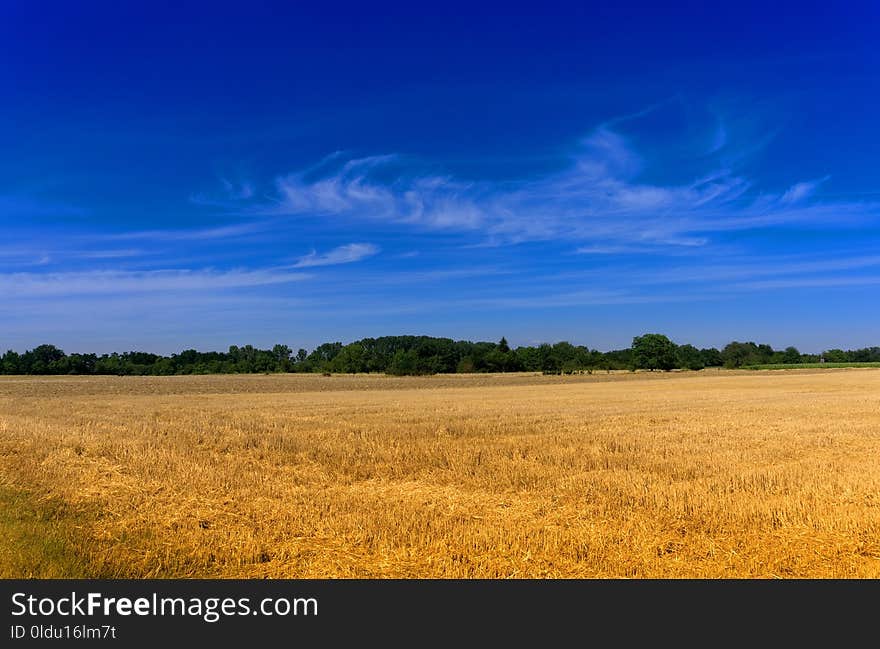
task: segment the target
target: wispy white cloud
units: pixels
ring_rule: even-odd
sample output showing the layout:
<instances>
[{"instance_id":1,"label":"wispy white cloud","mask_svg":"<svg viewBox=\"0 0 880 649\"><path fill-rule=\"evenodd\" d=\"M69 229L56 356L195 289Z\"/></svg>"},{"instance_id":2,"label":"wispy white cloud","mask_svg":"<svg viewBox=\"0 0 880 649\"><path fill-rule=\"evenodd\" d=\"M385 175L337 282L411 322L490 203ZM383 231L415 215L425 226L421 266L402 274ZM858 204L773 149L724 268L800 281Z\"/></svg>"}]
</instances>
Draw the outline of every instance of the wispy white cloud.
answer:
<instances>
[{"instance_id":1,"label":"wispy white cloud","mask_svg":"<svg viewBox=\"0 0 880 649\"><path fill-rule=\"evenodd\" d=\"M35 251L27 250L17 251L13 250L5 251L0 248L0 264L5 265L3 266L12 264L16 267L27 266L42 266L51 263L51 256L45 251Z\"/></svg>"},{"instance_id":2,"label":"wispy white cloud","mask_svg":"<svg viewBox=\"0 0 880 649\"><path fill-rule=\"evenodd\" d=\"M219 180L222 187L222 192L217 195L201 192L190 195L189 199L191 203L201 206L226 208L231 209L238 208L241 201L245 201L254 197L256 190L254 183L247 180L232 181L225 177L220 177Z\"/></svg>"},{"instance_id":3,"label":"wispy white cloud","mask_svg":"<svg viewBox=\"0 0 880 649\"><path fill-rule=\"evenodd\" d=\"M485 282L489 278L516 275L515 270L483 265L460 268L433 269L397 272L383 272L359 273L354 277L346 280L345 285L350 288L380 289L384 287L450 282L480 278Z\"/></svg>"},{"instance_id":4,"label":"wispy white cloud","mask_svg":"<svg viewBox=\"0 0 880 649\"><path fill-rule=\"evenodd\" d=\"M780 202L788 204L798 203L812 196L819 185L827 180L831 176L826 176L818 180L796 183L785 192L780 198Z\"/></svg>"},{"instance_id":5,"label":"wispy white cloud","mask_svg":"<svg viewBox=\"0 0 880 649\"><path fill-rule=\"evenodd\" d=\"M781 289L806 288L840 288L856 286L865 286L880 285L880 276L850 276L820 277L807 277L766 280L738 283L733 288L747 291Z\"/></svg>"},{"instance_id":6,"label":"wispy white cloud","mask_svg":"<svg viewBox=\"0 0 880 649\"><path fill-rule=\"evenodd\" d=\"M228 197L235 200L245 200L251 198L254 194L255 191L252 183L248 181L241 181L235 182L231 181L226 178L221 178L221 182Z\"/></svg>"},{"instance_id":7,"label":"wispy white cloud","mask_svg":"<svg viewBox=\"0 0 880 649\"><path fill-rule=\"evenodd\" d=\"M727 143L728 135L726 127L723 122L719 122L706 155L712 155L724 148Z\"/></svg>"},{"instance_id":8,"label":"wispy white cloud","mask_svg":"<svg viewBox=\"0 0 880 649\"><path fill-rule=\"evenodd\" d=\"M642 252L647 249L633 246L615 245L600 245L581 246L575 250L575 254L590 255L609 255L628 254L638 252Z\"/></svg>"},{"instance_id":9,"label":"wispy white cloud","mask_svg":"<svg viewBox=\"0 0 880 649\"><path fill-rule=\"evenodd\" d=\"M146 240L151 241L194 241L233 238L248 235L268 229L270 225L264 222L251 220L243 222L222 226L204 228L184 229L168 229L140 230L102 235L96 238L111 241Z\"/></svg>"},{"instance_id":10,"label":"wispy white cloud","mask_svg":"<svg viewBox=\"0 0 880 649\"><path fill-rule=\"evenodd\" d=\"M690 267L673 267L635 275L633 279L643 284L699 283L738 280L752 278L792 275L806 276L825 273L855 271L880 266L880 255L864 255L862 256L844 256L828 259L800 259L782 258L770 259L753 257L735 264L700 264Z\"/></svg>"},{"instance_id":11,"label":"wispy white cloud","mask_svg":"<svg viewBox=\"0 0 880 649\"><path fill-rule=\"evenodd\" d=\"M71 256L87 259L93 259L97 260L104 259L116 259L136 257L143 255L144 251L137 249L109 249L105 250L94 250L76 251L70 252Z\"/></svg>"},{"instance_id":12,"label":"wispy white cloud","mask_svg":"<svg viewBox=\"0 0 880 649\"><path fill-rule=\"evenodd\" d=\"M479 233L489 243L514 243L533 240L561 240L593 244L592 248L640 244L675 246L700 246L709 243L712 233L788 225L848 225L880 220L880 202L811 201L822 179L796 183L783 193L759 193L754 181L715 161L703 160L707 168L687 182L663 183L642 181L646 170L654 170L628 139L605 124L583 140L564 169L526 180L511 182L469 181L449 176L417 172L398 155L346 159L337 153L312 169L276 178L277 200L254 207L258 214L390 222L433 230L469 231ZM727 134L715 135L710 147L716 149Z\"/></svg>"},{"instance_id":13,"label":"wispy white cloud","mask_svg":"<svg viewBox=\"0 0 880 649\"><path fill-rule=\"evenodd\" d=\"M292 267L298 268L344 264L356 262L375 255L379 252L379 248L373 244L367 243L353 243L341 246L323 254L319 254L315 251L300 258Z\"/></svg>"},{"instance_id":14,"label":"wispy white cloud","mask_svg":"<svg viewBox=\"0 0 880 649\"><path fill-rule=\"evenodd\" d=\"M9 297L28 297L65 296L95 294L129 294L149 292L188 291L205 291L288 283L304 280L310 275L287 271L282 269L232 270L196 269L164 269L145 271L117 270L98 270L40 273L0 273L0 294Z\"/></svg>"}]
</instances>

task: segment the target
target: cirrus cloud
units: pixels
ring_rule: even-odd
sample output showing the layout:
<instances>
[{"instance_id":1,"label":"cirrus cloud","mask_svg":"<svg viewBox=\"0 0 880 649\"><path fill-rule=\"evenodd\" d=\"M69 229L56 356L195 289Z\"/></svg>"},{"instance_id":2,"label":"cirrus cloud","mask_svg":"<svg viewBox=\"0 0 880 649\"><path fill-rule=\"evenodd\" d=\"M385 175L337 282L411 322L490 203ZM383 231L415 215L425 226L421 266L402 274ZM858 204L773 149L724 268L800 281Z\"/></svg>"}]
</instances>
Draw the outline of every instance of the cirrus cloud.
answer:
<instances>
[{"instance_id":1,"label":"cirrus cloud","mask_svg":"<svg viewBox=\"0 0 880 649\"><path fill-rule=\"evenodd\" d=\"M252 270L240 269L224 270L202 269L122 270L98 270L40 273L21 272L0 274L0 293L9 296L27 297L64 296L92 294L125 294L151 292L190 291L205 291L288 283L307 279L309 275L302 273L293 273L283 269L270 268Z\"/></svg>"},{"instance_id":2,"label":"cirrus cloud","mask_svg":"<svg viewBox=\"0 0 880 649\"><path fill-rule=\"evenodd\" d=\"M253 211L261 215L345 219L353 221L397 223L427 230L446 230L476 233L490 244L559 240L604 247L638 244L661 245L668 247L706 245L713 233L781 226L850 226L880 220L880 202L814 200L815 189L828 178L798 182L781 192L760 192L755 181L718 161L707 160L703 169L689 180L669 182L648 181L646 172L665 165L662 160L649 164L626 136L614 131L606 122L582 141L562 169L531 178L512 181L463 180L450 175L418 172L418 165L396 154L346 159L338 152L310 168L275 178L276 196L272 202L253 205Z\"/></svg>"},{"instance_id":3,"label":"cirrus cloud","mask_svg":"<svg viewBox=\"0 0 880 649\"><path fill-rule=\"evenodd\" d=\"M312 267L345 264L360 261L368 257L376 255L379 251L378 247L369 243L352 243L338 247L323 254L318 254L316 250L300 258L293 266L297 268Z\"/></svg>"}]
</instances>

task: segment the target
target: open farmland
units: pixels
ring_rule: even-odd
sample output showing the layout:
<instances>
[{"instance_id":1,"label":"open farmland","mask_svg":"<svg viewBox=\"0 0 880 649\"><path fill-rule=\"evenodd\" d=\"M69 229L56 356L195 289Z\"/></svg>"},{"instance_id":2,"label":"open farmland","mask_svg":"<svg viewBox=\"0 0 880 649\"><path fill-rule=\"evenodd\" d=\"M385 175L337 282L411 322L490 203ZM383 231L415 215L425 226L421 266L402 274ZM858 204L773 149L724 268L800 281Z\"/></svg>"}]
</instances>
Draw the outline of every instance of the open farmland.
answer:
<instances>
[{"instance_id":1,"label":"open farmland","mask_svg":"<svg viewBox=\"0 0 880 649\"><path fill-rule=\"evenodd\" d=\"M603 374L587 376L481 375L394 378L382 376L0 377L0 576L205 577L880 577L880 369Z\"/></svg>"}]
</instances>

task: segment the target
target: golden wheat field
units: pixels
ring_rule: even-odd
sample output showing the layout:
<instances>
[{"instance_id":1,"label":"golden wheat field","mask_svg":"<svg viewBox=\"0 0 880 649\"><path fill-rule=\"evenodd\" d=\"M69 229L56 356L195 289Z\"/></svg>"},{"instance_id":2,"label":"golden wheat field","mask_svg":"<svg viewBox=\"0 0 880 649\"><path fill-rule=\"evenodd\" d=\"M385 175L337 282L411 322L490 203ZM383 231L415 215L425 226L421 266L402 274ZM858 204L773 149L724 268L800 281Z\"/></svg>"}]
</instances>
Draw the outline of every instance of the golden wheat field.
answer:
<instances>
[{"instance_id":1,"label":"golden wheat field","mask_svg":"<svg viewBox=\"0 0 880 649\"><path fill-rule=\"evenodd\" d=\"M566 377L480 375L397 378L378 376L0 377L0 484L6 509L0 541L0 576L199 577L681 578L748 577L880 578L880 369L822 371L634 373Z\"/></svg>"}]
</instances>

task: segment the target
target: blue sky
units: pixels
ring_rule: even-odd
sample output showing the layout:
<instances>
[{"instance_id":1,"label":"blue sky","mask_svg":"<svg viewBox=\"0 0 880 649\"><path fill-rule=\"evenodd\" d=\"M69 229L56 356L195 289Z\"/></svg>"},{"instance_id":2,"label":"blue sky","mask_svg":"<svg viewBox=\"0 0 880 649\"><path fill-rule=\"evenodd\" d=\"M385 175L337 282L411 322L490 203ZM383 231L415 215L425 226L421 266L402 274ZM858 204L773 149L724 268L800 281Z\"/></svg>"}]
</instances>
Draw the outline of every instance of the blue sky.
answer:
<instances>
[{"instance_id":1,"label":"blue sky","mask_svg":"<svg viewBox=\"0 0 880 649\"><path fill-rule=\"evenodd\" d=\"M47 341L73 351L224 349L231 344L314 346L324 341L409 333L527 344L565 340L604 350L628 346L633 336L654 330L699 346L721 346L734 339L798 346L803 351L880 344L880 66L876 37L880 4L732 3L727 7L540 3L529 8L484 4L333 5L325 11L292 3L9 3L0 8L0 347L22 350Z\"/></svg>"}]
</instances>

